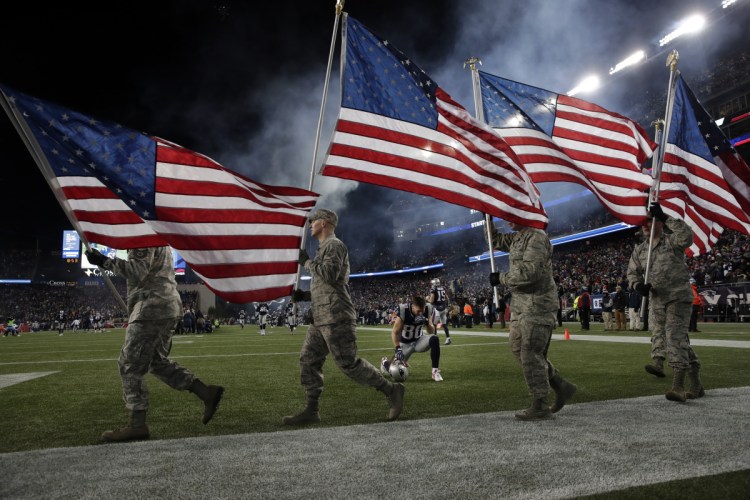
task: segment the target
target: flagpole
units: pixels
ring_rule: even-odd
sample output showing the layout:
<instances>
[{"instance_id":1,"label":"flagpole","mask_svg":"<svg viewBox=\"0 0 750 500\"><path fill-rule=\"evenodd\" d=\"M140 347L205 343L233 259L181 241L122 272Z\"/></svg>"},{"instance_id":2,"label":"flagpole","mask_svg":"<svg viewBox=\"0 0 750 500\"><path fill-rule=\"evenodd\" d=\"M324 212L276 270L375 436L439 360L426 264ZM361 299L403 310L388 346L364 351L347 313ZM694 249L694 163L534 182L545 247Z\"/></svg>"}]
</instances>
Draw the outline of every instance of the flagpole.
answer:
<instances>
[{"instance_id":1,"label":"flagpole","mask_svg":"<svg viewBox=\"0 0 750 500\"><path fill-rule=\"evenodd\" d=\"M659 197L661 176L665 153L665 146L668 139L675 96L676 79L679 74L677 67L679 59L679 53L674 49L667 58L666 64L670 69L670 75L664 123L664 129L660 140L657 139L658 147L658 160L652 174L656 181L653 186L649 195L648 209L650 210L651 204L658 203ZM648 247L647 260L644 276L644 283L648 283L648 279L650 271L654 233L654 225L652 224ZM657 125L657 135L659 130Z\"/></svg>"},{"instance_id":2,"label":"flagpole","mask_svg":"<svg viewBox=\"0 0 750 500\"><path fill-rule=\"evenodd\" d=\"M655 141L657 144L657 151L652 157L652 175L656 180L649 193L649 208L653 200L654 201L658 200L660 187L661 171L659 167L658 160L661 150L661 146L662 128L664 124L664 120L658 119L652 123L655 127ZM641 323L646 331L647 318L648 296L643 296L640 312ZM647 264L643 282L647 282L647 278L649 273L651 256L651 245L654 235L654 226L652 223L649 240L649 246L647 256Z\"/></svg>"},{"instance_id":3,"label":"flagpole","mask_svg":"<svg viewBox=\"0 0 750 500\"><path fill-rule=\"evenodd\" d=\"M477 66L482 64L481 60L477 57L471 56L464 63L464 68L469 67L472 75L472 81L473 95L475 107L475 116L480 122L485 123L481 95L481 89ZM492 244L492 235L494 227L491 214L485 213L485 223L486 233L489 249L489 256L491 272L496 272L496 268L494 258L494 250ZM496 312L499 303L497 287L493 286L493 297Z\"/></svg>"},{"instance_id":4,"label":"flagpole","mask_svg":"<svg viewBox=\"0 0 750 500\"><path fill-rule=\"evenodd\" d=\"M308 191L312 191L314 185L316 165L321 134L331 74L339 21L343 11L345 0L336 0L335 11L335 17L330 46L320 110L315 139L311 165L311 168ZM306 247L307 237L307 228L308 222L306 222L302 233L301 248L303 251ZM299 289L300 282L301 264L297 270L295 289Z\"/></svg>"},{"instance_id":5,"label":"flagpole","mask_svg":"<svg viewBox=\"0 0 750 500\"><path fill-rule=\"evenodd\" d=\"M77 231L87 250L90 249L89 243L85 238L81 229L80 224L66 205L65 198L62 196L60 187L55 185L52 180L55 176L46 158L25 121L17 115L17 111L11 104L5 93L0 90L0 103L26 146L66 216L71 224ZM123 312L127 312L127 307L123 299L107 275L103 271L101 274L104 279L106 284L110 291L115 297Z\"/></svg>"}]
</instances>

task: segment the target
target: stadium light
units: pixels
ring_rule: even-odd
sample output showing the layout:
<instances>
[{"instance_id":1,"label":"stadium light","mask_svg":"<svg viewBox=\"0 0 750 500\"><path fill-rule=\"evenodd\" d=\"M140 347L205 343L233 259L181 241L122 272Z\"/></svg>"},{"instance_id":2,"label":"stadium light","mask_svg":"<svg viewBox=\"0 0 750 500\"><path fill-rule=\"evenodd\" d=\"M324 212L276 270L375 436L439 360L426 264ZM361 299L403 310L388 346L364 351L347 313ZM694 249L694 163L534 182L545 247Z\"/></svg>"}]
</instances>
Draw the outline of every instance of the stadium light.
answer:
<instances>
[{"instance_id":1,"label":"stadium light","mask_svg":"<svg viewBox=\"0 0 750 500\"><path fill-rule=\"evenodd\" d=\"M612 68L610 69L609 74L611 75L615 73L620 71L625 68L636 64L645 58L645 53L643 50L639 50L618 63Z\"/></svg>"},{"instance_id":2,"label":"stadium light","mask_svg":"<svg viewBox=\"0 0 750 500\"><path fill-rule=\"evenodd\" d=\"M692 33L699 31L705 26L706 21L705 17L696 14L685 19L681 22L677 29L676 29L664 37L659 41L659 45L663 46L675 39L685 34Z\"/></svg>"},{"instance_id":3,"label":"stadium light","mask_svg":"<svg viewBox=\"0 0 750 500\"><path fill-rule=\"evenodd\" d=\"M573 96L581 92L586 92L594 90L599 87L600 83L599 79L596 75L592 75L585 78L575 87L566 94L569 96Z\"/></svg>"},{"instance_id":4,"label":"stadium light","mask_svg":"<svg viewBox=\"0 0 750 500\"><path fill-rule=\"evenodd\" d=\"M722 8L725 9L734 4L735 2L736 4L736 0L723 0L722 3Z\"/></svg>"}]
</instances>

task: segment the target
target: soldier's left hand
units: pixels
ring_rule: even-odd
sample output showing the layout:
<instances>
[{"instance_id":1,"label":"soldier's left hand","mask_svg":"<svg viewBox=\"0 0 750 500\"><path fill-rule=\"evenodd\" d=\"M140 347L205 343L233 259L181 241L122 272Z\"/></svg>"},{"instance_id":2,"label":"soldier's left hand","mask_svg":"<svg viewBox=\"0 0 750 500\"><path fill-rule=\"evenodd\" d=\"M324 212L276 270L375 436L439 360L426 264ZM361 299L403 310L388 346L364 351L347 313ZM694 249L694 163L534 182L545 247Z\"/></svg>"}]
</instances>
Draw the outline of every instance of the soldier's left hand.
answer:
<instances>
[{"instance_id":1,"label":"soldier's left hand","mask_svg":"<svg viewBox=\"0 0 750 500\"><path fill-rule=\"evenodd\" d=\"M499 272L493 272L495 273L490 273L489 277L489 281L491 285L491 286L495 287L500 285Z\"/></svg>"},{"instance_id":2,"label":"soldier's left hand","mask_svg":"<svg viewBox=\"0 0 750 500\"><path fill-rule=\"evenodd\" d=\"M108 258L95 249L87 250L86 249L85 254L89 262L100 267L104 265Z\"/></svg>"},{"instance_id":3,"label":"soldier's left hand","mask_svg":"<svg viewBox=\"0 0 750 500\"><path fill-rule=\"evenodd\" d=\"M300 251L298 260L299 264L304 266L305 262L310 259L305 249L301 249Z\"/></svg>"}]
</instances>

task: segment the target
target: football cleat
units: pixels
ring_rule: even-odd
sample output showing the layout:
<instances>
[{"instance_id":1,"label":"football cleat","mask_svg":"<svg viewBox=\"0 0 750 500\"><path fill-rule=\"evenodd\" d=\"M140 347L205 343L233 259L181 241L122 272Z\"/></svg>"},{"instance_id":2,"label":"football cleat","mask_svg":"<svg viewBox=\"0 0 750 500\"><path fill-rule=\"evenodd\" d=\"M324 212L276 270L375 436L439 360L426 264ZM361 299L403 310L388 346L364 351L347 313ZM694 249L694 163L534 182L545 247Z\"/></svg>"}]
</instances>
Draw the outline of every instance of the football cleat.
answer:
<instances>
[{"instance_id":1,"label":"football cleat","mask_svg":"<svg viewBox=\"0 0 750 500\"><path fill-rule=\"evenodd\" d=\"M452 341L450 337L446 339L445 344L446 345L451 345L452 343Z\"/></svg>"},{"instance_id":2,"label":"football cleat","mask_svg":"<svg viewBox=\"0 0 750 500\"><path fill-rule=\"evenodd\" d=\"M437 382L442 382L443 380L439 369L434 369L432 372L432 379Z\"/></svg>"},{"instance_id":3,"label":"football cleat","mask_svg":"<svg viewBox=\"0 0 750 500\"><path fill-rule=\"evenodd\" d=\"M405 382L409 374L409 370L407 365L403 362L396 360L389 365L389 371L394 381L399 382Z\"/></svg>"}]
</instances>

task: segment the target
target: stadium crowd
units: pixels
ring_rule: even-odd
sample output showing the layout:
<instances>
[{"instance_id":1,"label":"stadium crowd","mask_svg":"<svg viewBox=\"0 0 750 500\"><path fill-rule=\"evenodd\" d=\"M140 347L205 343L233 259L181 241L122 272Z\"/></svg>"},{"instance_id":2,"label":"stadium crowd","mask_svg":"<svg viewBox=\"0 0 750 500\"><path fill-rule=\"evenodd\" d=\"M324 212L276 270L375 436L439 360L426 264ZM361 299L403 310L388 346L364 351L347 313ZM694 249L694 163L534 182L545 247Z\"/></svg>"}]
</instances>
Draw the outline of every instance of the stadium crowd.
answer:
<instances>
[{"instance_id":1,"label":"stadium crowd","mask_svg":"<svg viewBox=\"0 0 750 500\"><path fill-rule=\"evenodd\" d=\"M438 270L376 277L353 278L350 283L352 298L363 323L387 323L392 310L415 295L428 295L432 278L438 277L461 308L467 302L473 305L476 321L482 321L482 306L493 294L488 282L489 262L468 263L467 256L480 254L487 249L480 228L451 235L424 238L420 241L351 252L353 274L365 270L372 272L441 262L446 265ZM84 321L94 311L100 312L108 323L125 322L119 307L109 291L100 286L84 286L68 283L48 284L0 284L0 323L11 317L18 323L37 323L42 331L54 328L55 316L62 310L69 321L80 318ZM628 290L625 274L630 255L641 233L635 229L557 246L553 254L553 264L560 288L563 307L569 306L585 284L592 293L600 293L605 285L612 291L618 285ZM710 253L686 259L691 275L700 287L723 283L746 282L750 275L750 240L746 235L726 230ZM0 253L0 268L6 269L21 261L22 255L18 252L3 249ZM183 293L183 304L188 308L199 302L196 292ZM508 268L507 257L502 257L495 262L498 269ZM232 310L227 318L216 318L222 323L232 323L236 316ZM124 283L114 280L122 296L126 297ZM275 314L284 305L274 304L271 311Z\"/></svg>"}]
</instances>

